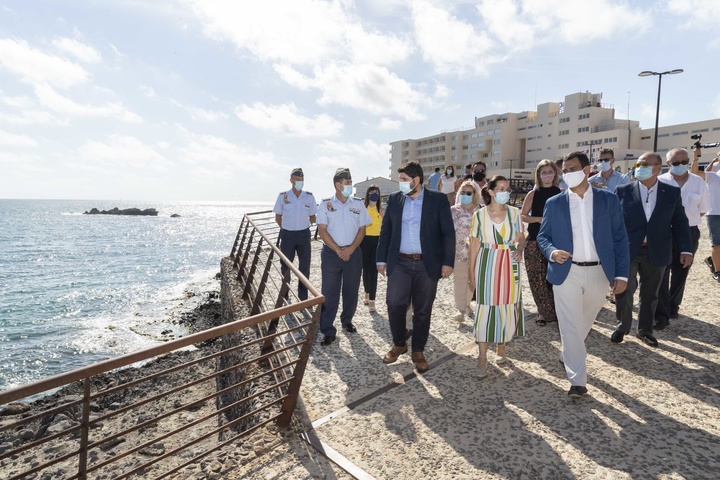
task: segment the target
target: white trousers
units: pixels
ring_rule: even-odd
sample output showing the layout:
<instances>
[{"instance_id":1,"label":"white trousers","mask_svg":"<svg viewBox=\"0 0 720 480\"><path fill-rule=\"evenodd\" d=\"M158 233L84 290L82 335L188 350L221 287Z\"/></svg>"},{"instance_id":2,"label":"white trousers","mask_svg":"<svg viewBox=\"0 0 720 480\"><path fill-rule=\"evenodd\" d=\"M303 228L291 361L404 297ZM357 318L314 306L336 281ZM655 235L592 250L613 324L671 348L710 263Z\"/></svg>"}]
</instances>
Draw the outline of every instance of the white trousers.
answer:
<instances>
[{"instance_id":1,"label":"white trousers","mask_svg":"<svg viewBox=\"0 0 720 480\"><path fill-rule=\"evenodd\" d=\"M554 297L562 345L562 358L564 362L567 376L572 386L586 386L587 380L586 352L585 341L600 310L604 304L608 286L608 280L601 265L585 267L572 264L568 276L562 284L553 286Z\"/></svg>"}]
</instances>

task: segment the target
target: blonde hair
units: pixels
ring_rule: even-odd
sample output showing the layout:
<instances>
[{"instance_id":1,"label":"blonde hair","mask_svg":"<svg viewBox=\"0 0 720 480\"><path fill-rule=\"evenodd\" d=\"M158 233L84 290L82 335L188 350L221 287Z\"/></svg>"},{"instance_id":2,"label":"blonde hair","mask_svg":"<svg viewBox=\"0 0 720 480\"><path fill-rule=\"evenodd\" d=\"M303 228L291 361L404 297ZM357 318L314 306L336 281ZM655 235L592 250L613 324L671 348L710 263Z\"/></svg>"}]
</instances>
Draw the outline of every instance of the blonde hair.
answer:
<instances>
[{"instance_id":1,"label":"blonde hair","mask_svg":"<svg viewBox=\"0 0 720 480\"><path fill-rule=\"evenodd\" d=\"M481 204L481 196L480 192L477 187L475 182L471 180L465 180L460 186L458 190L458 196L460 191L464 187L471 187L473 190L472 204L476 206Z\"/></svg>"},{"instance_id":2,"label":"blonde hair","mask_svg":"<svg viewBox=\"0 0 720 480\"><path fill-rule=\"evenodd\" d=\"M538 164L534 173L534 177L535 183L538 188L542 187L542 183L541 179L540 174L541 169L547 166L551 166L553 170L554 174L553 185L558 185L559 181L558 170L556 163L554 161L547 159L542 159Z\"/></svg>"}]
</instances>

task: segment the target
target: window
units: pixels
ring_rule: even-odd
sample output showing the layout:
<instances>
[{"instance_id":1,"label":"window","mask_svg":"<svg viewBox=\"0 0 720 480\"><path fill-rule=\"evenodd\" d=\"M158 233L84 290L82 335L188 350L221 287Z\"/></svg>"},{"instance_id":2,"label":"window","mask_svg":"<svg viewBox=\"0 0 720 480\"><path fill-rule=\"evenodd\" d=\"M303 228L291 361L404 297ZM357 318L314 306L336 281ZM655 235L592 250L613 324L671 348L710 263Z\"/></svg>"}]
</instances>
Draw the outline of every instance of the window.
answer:
<instances>
[{"instance_id":1,"label":"window","mask_svg":"<svg viewBox=\"0 0 720 480\"><path fill-rule=\"evenodd\" d=\"M703 129L692 130L693 135L694 134L697 133L708 132L709 129L707 128Z\"/></svg>"},{"instance_id":2,"label":"window","mask_svg":"<svg viewBox=\"0 0 720 480\"><path fill-rule=\"evenodd\" d=\"M458 135L453 135L452 138L453 141L456 141L458 137L456 136Z\"/></svg>"},{"instance_id":3,"label":"window","mask_svg":"<svg viewBox=\"0 0 720 480\"><path fill-rule=\"evenodd\" d=\"M492 153L493 156L499 156L500 154L500 150L494 150Z\"/></svg>"},{"instance_id":4,"label":"window","mask_svg":"<svg viewBox=\"0 0 720 480\"><path fill-rule=\"evenodd\" d=\"M487 125L490 125L494 123L494 120L490 119L491 120L487 120Z\"/></svg>"},{"instance_id":5,"label":"window","mask_svg":"<svg viewBox=\"0 0 720 480\"><path fill-rule=\"evenodd\" d=\"M499 145L501 142L501 140L499 139L497 139L493 141L494 146L495 145Z\"/></svg>"},{"instance_id":6,"label":"window","mask_svg":"<svg viewBox=\"0 0 720 480\"><path fill-rule=\"evenodd\" d=\"M477 138L477 133L473 133L471 136L471 138Z\"/></svg>"},{"instance_id":7,"label":"window","mask_svg":"<svg viewBox=\"0 0 720 480\"><path fill-rule=\"evenodd\" d=\"M452 161L458 160L457 159L456 155L452 155L451 158Z\"/></svg>"},{"instance_id":8,"label":"window","mask_svg":"<svg viewBox=\"0 0 720 480\"><path fill-rule=\"evenodd\" d=\"M568 117L564 117L559 120L559 123L566 123L570 122L570 118Z\"/></svg>"},{"instance_id":9,"label":"window","mask_svg":"<svg viewBox=\"0 0 720 480\"><path fill-rule=\"evenodd\" d=\"M496 134L500 134L501 133L501 129L497 129L493 132Z\"/></svg>"},{"instance_id":10,"label":"window","mask_svg":"<svg viewBox=\"0 0 720 480\"><path fill-rule=\"evenodd\" d=\"M493 131L488 131L487 134L489 136L493 135Z\"/></svg>"},{"instance_id":11,"label":"window","mask_svg":"<svg viewBox=\"0 0 720 480\"><path fill-rule=\"evenodd\" d=\"M563 130L558 133L559 136L567 135L569 134L569 130Z\"/></svg>"},{"instance_id":12,"label":"window","mask_svg":"<svg viewBox=\"0 0 720 480\"><path fill-rule=\"evenodd\" d=\"M582 127L578 128L578 133L589 132L589 127L585 126L587 127Z\"/></svg>"},{"instance_id":13,"label":"window","mask_svg":"<svg viewBox=\"0 0 720 480\"><path fill-rule=\"evenodd\" d=\"M471 148L473 148L473 149L478 147L478 144L477 143L473 143L472 145L471 143Z\"/></svg>"},{"instance_id":14,"label":"window","mask_svg":"<svg viewBox=\"0 0 720 480\"><path fill-rule=\"evenodd\" d=\"M590 114L588 113L583 114L579 115L578 119L580 120L589 118L590 116Z\"/></svg>"},{"instance_id":15,"label":"window","mask_svg":"<svg viewBox=\"0 0 720 480\"><path fill-rule=\"evenodd\" d=\"M468 146L467 145L463 145L463 150L467 150L468 148Z\"/></svg>"},{"instance_id":16,"label":"window","mask_svg":"<svg viewBox=\"0 0 720 480\"><path fill-rule=\"evenodd\" d=\"M476 153L472 153L470 156L471 159L476 159Z\"/></svg>"},{"instance_id":17,"label":"window","mask_svg":"<svg viewBox=\"0 0 720 480\"><path fill-rule=\"evenodd\" d=\"M480 121L479 123L478 121L477 127L480 127L485 125L485 122L484 121Z\"/></svg>"},{"instance_id":18,"label":"window","mask_svg":"<svg viewBox=\"0 0 720 480\"><path fill-rule=\"evenodd\" d=\"M666 134L660 134L659 133L658 138L664 137L668 137L671 135L668 133L664 133Z\"/></svg>"},{"instance_id":19,"label":"window","mask_svg":"<svg viewBox=\"0 0 720 480\"><path fill-rule=\"evenodd\" d=\"M463 154L462 158L463 160L467 160L468 159L468 155L467 154Z\"/></svg>"},{"instance_id":20,"label":"window","mask_svg":"<svg viewBox=\"0 0 720 480\"><path fill-rule=\"evenodd\" d=\"M456 146L452 146L451 150L454 151L458 148Z\"/></svg>"},{"instance_id":21,"label":"window","mask_svg":"<svg viewBox=\"0 0 720 480\"><path fill-rule=\"evenodd\" d=\"M482 132L478 132L477 136L480 137L481 137L485 136L485 132L484 131Z\"/></svg>"},{"instance_id":22,"label":"window","mask_svg":"<svg viewBox=\"0 0 720 480\"><path fill-rule=\"evenodd\" d=\"M685 132L676 132L671 135L675 136L684 135L688 135L688 131L683 131ZM659 138L662 135L658 135Z\"/></svg>"},{"instance_id":23,"label":"window","mask_svg":"<svg viewBox=\"0 0 720 480\"><path fill-rule=\"evenodd\" d=\"M652 137L650 136L644 136L640 138L642 139L640 140L644 140L649 139Z\"/></svg>"},{"instance_id":24,"label":"window","mask_svg":"<svg viewBox=\"0 0 720 480\"><path fill-rule=\"evenodd\" d=\"M522 131L526 129L526 127L522 127L517 129L519 130L517 131Z\"/></svg>"},{"instance_id":25,"label":"window","mask_svg":"<svg viewBox=\"0 0 720 480\"><path fill-rule=\"evenodd\" d=\"M463 136L463 140L466 140L470 137L466 134L464 135Z\"/></svg>"}]
</instances>

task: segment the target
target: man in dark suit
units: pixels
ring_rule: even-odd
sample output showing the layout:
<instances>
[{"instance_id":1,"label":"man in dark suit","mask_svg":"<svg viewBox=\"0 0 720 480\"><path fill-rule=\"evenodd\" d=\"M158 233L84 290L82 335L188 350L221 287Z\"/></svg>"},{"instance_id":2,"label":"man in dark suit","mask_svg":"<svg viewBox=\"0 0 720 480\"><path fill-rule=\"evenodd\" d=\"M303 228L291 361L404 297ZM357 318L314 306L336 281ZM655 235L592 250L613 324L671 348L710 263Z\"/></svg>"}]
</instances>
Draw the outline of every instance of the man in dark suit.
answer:
<instances>
[{"instance_id":1,"label":"man in dark suit","mask_svg":"<svg viewBox=\"0 0 720 480\"><path fill-rule=\"evenodd\" d=\"M639 158L635 168L636 182L619 186L616 191L621 204L625 224L629 240L630 262L629 280L627 289L623 294L616 296L616 304L618 324L610 339L614 343L621 343L625 335L630 332L633 320L632 315L635 291L638 286L638 273L640 290L637 336L647 345L657 347L658 343L653 334L653 323L658 300L658 292L667 265L671 263L674 240L680 253L679 261L686 269L693 263L692 240L687 217L682 204L680 189L657 180L662 168L662 158L654 152L646 152Z\"/></svg>"},{"instance_id":2,"label":"man in dark suit","mask_svg":"<svg viewBox=\"0 0 720 480\"><path fill-rule=\"evenodd\" d=\"M614 294L619 294L626 289L629 264L628 243L618 198L608 190L594 189L588 182L590 163L587 155L581 152L571 152L564 160L562 166L568 190L547 200L537 241L538 246L548 260L547 280L552 284L562 344L562 359L571 387L567 395L572 398L578 398L586 395L587 368L585 340L604 302L608 285L612 286Z\"/></svg>"},{"instance_id":3,"label":"man in dark suit","mask_svg":"<svg viewBox=\"0 0 720 480\"><path fill-rule=\"evenodd\" d=\"M407 162L398 167L400 191L389 196L381 228L377 250L377 268L380 274L387 275L387 290L386 299L393 346L383 359L386 364L394 363L400 355L407 352L406 337L406 313L409 306L413 306L412 359L418 372L423 373L429 368L423 352L429 335L431 313L439 279L448 277L452 273L455 254L455 232L452 220L449 202L446 195L423 188L423 170L418 162Z\"/></svg>"}]
</instances>

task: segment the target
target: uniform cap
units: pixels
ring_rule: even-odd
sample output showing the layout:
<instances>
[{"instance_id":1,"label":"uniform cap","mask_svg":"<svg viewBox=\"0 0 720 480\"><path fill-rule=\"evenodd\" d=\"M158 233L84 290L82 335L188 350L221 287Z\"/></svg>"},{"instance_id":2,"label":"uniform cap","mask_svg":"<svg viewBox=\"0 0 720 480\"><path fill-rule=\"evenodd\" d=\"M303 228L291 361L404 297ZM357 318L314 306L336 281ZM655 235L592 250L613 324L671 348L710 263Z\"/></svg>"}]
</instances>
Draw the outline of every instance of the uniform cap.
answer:
<instances>
[{"instance_id":1,"label":"uniform cap","mask_svg":"<svg viewBox=\"0 0 720 480\"><path fill-rule=\"evenodd\" d=\"M301 167L297 167L293 169L291 173L291 176L305 176Z\"/></svg>"},{"instance_id":2,"label":"uniform cap","mask_svg":"<svg viewBox=\"0 0 720 480\"><path fill-rule=\"evenodd\" d=\"M349 168L338 168L335 173L335 174L332 181L337 182L342 179L352 179Z\"/></svg>"}]
</instances>

